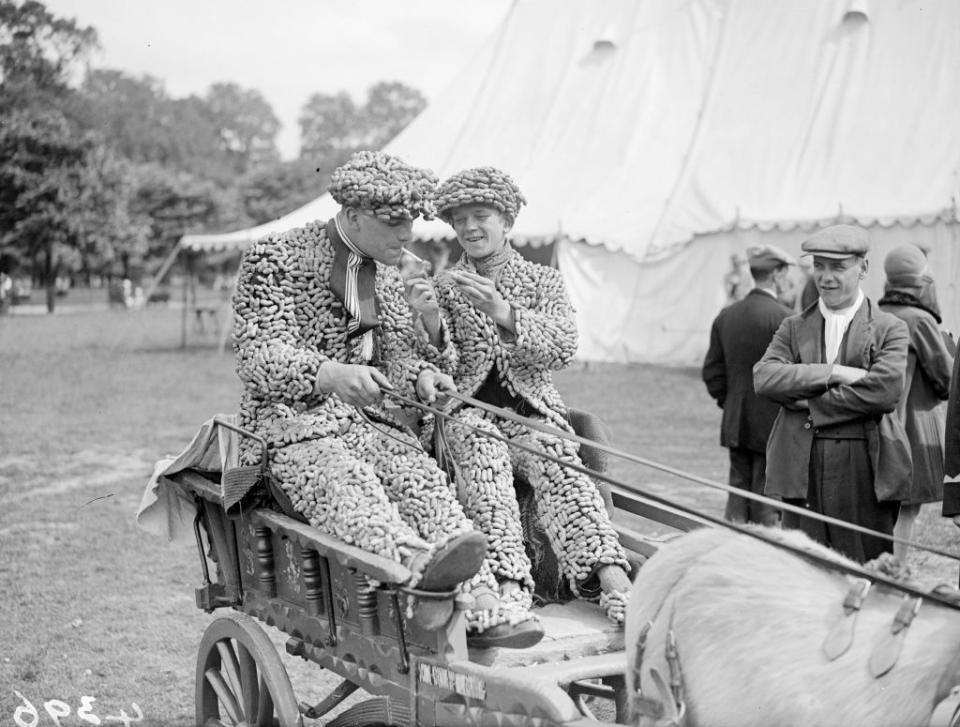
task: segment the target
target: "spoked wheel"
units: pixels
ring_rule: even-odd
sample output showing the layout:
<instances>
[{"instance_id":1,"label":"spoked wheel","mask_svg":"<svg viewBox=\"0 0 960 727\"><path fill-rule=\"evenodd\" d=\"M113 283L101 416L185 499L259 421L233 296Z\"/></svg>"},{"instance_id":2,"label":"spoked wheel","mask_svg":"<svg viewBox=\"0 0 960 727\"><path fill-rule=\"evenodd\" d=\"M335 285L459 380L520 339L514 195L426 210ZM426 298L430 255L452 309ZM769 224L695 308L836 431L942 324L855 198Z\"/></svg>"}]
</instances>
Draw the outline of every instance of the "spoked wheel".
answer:
<instances>
[{"instance_id":1,"label":"spoked wheel","mask_svg":"<svg viewBox=\"0 0 960 727\"><path fill-rule=\"evenodd\" d=\"M199 648L196 678L196 725L204 727L302 727L302 720L289 678L273 644L261 627L245 614L234 613L211 622L205 632Z\"/></svg>"}]
</instances>

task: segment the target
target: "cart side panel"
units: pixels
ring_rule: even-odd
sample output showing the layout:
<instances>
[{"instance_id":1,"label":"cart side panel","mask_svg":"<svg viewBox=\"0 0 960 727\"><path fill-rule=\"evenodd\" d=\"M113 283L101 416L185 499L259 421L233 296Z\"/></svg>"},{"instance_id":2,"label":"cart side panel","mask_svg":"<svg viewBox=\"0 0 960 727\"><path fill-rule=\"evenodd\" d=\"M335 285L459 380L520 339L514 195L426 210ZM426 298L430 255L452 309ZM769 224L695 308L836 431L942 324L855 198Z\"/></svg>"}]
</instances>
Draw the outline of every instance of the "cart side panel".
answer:
<instances>
[{"instance_id":1,"label":"cart side panel","mask_svg":"<svg viewBox=\"0 0 960 727\"><path fill-rule=\"evenodd\" d=\"M238 565L236 542L233 525L225 515L221 508L207 501L201 501L202 521L210 542L210 554L217 566L217 574L216 581L222 585L235 589L239 592L241 582Z\"/></svg>"}]
</instances>

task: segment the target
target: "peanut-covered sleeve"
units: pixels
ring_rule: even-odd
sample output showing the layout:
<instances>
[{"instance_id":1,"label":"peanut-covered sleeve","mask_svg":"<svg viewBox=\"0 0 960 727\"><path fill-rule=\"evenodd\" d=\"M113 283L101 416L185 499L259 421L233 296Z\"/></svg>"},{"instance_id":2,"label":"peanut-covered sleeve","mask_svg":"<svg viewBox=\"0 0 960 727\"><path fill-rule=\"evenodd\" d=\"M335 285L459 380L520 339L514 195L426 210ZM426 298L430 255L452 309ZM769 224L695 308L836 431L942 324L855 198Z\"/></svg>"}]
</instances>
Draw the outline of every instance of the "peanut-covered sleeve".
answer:
<instances>
[{"instance_id":1,"label":"peanut-covered sleeve","mask_svg":"<svg viewBox=\"0 0 960 727\"><path fill-rule=\"evenodd\" d=\"M512 340L505 338L503 342L505 352L510 356L552 370L560 370L569 365L577 350L578 335L573 308L559 271L545 266L533 266L532 270L539 272L536 282L537 295L535 304L528 307L513 305L515 335Z\"/></svg>"},{"instance_id":2,"label":"peanut-covered sleeve","mask_svg":"<svg viewBox=\"0 0 960 727\"><path fill-rule=\"evenodd\" d=\"M450 321L451 312L455 298L453 284L448 277L438 276L434 281L434 286L440 310L440 340L438 346L431 343L429 335L421 319L415 315L413 327L417 353L427 361L435 366L438 370L451 376L455 375L459 361L458 351L453 341L453 331Z\"/></svg>"},{"instance_id":3,"label":"peanut-covered sleeve","mask_svg":"<svg viewBox=\"0 0 960 727\"><path fill-rule=\"evenodd\" d=\"M429 358L418 340L412 312L403 294L403 284L398 272L392 268L384 271L382 280L378 281L378 293L380 300L381 338L381 358L385 373L398 392L408 397L416 398L416 383L420 373L426 369L442 372L443 368Z\"/></svg>"},{"instance_id":4,"label":"peanut-covered sleeve","mask_svg":"<svg viewBox=\"0 0 960 727\"><path fill-rule=\"evenodd\" d=\"M290 276L291 252L281 236L272 235L256 243L245 252L241 261L233 304L235 317L234 328L237 374L247 388L264 400L290 402L322 399L324 395L314 393L319 366L330 358L314 347L305 345L296 313L295 288Z\"/></svg>"}]
</instances>

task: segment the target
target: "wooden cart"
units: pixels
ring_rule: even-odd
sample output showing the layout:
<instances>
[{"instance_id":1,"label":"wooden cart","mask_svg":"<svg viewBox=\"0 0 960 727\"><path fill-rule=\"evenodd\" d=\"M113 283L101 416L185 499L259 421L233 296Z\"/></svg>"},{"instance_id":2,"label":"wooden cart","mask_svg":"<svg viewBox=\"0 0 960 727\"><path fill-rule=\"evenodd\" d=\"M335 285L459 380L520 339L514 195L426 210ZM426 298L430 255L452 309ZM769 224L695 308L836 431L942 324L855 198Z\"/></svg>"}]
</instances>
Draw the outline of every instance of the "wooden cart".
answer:
<instances>
[{"instance_id":1,"label":"wooden cart","mask_svg":"<svg viewBox=\"0 0 960 727\"><path fill-rule=\"evenodd\" d=\"M578 600L536 609L547 634L539 645L528 649L468 650L462 613L466 604L453 592L435 593L406 588L411 573L398 563L349 546L277 510L262 496L259 507L244 506L251 498L226 497L221 474L186 470L165 477L197 504L194 528L204 581L195 592L198 608L219 614L201 638L196 671L196 719L198 725L301 725L303 718L321 719L359 688L369 696L325 723L331 727L501 725L539 727L624 723L626 716L623 630L610 624L598 606ZM286 651L338 674L343 682L315 706L299 703L279 655L261 623L287 634ZM624 491L605 493L619 511L659 519L683 530L698 523L641 501ZM657 545L631 528L617 525L631 560L639 564ZM601 437L595 421L581 413L574 423L585 436ZM583 453L586 460L597 458L597 450ZM268 489L254 479L251 486Z\"/></svg>"}]
</instances>

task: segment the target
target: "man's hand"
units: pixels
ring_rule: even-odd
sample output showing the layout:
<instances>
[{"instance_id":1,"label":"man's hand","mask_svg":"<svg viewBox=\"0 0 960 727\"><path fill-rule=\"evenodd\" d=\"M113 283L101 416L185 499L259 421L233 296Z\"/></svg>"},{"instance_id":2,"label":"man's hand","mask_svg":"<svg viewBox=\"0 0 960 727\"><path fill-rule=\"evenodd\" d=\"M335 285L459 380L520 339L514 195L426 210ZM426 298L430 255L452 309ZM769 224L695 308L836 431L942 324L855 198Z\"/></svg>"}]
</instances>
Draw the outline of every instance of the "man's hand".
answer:
<instances>
[{"instance_id":1,"label":"man's hand","mask_svg":"<svg viewBox=\"0 0 960 727\"><path fill-rule=\"evenodd\" d=\"M319 367L315 389L321 393L335 394L347 404L362 407L377 404L382 400L382 389L389 389L393 388L386 376L376 368L370 366L354 364L345 364L334 361L326 361Z\"/></svg>"},{"instance_id":2,"label":"man's hand","mask_svg":"<svg viewBox=\"0 0 960 727\"><path fill-rule=\"evenodd\" d=\"M462 270L449 270L448 273L457 285L459 289L468 302L476 308L487 315L502 327L515 332L515 327L511 307L496 288L492 281L480 275Z\"/></svg>"},{"instance_id":3,"label":"man's hand","mask_svg":"<svg viewBox=\"0 0 960 727\"><path fill-rule=\"evenodd\" d=\"M452 377L446 374L436 372L431 369L424 369L418 376L416 387L417 394L420 400L426 403L431 404L439 399L441 404L446 398L445 394L456 392L457 389Z\"/></svg>"},{"instance_id":4,"label":"man's hand","mask_svg":"<svg viewBox=\"0 0 960 727\"><path fill-rule=\"evenodd\" d=\"M412 309L420 314L426 329L432 340L439 335L440 323L440 313L438 299L432 283L423 273L415 273L404 279L404 291L406 300Z\"/></svg>"},{"instance_id":5,"label":"man's hand","mask_svg":"<svg viewBox=\"0 0 960 727\"><path fill-rule=\"evenodd\" d=\"M853 384L862 379L869 372L865 369L837 364L833 364L828 379L828 385L839 384L844 384L848 385Z\"/></svg>"},{"instance_id":6,"label":"man's hand","mask_svg":"<svg viewBox=\"0 0 960 727\"><path fill-rule=\"evenodd\" d=\"M439 312L439 303L431 280L423 272L416 272L404 277L404 288L405 298L412 308L423 315L427 315Z\"/></svg>"}]
</instances>

